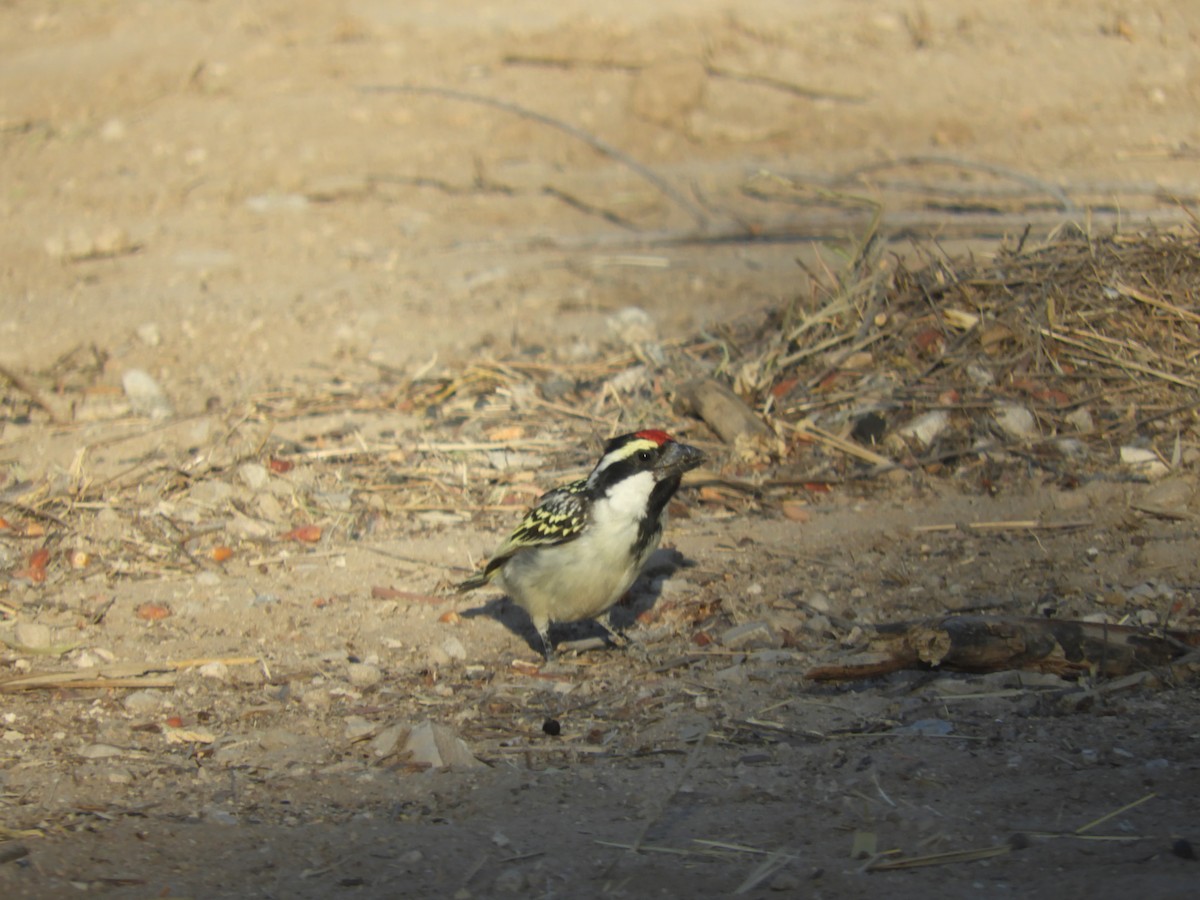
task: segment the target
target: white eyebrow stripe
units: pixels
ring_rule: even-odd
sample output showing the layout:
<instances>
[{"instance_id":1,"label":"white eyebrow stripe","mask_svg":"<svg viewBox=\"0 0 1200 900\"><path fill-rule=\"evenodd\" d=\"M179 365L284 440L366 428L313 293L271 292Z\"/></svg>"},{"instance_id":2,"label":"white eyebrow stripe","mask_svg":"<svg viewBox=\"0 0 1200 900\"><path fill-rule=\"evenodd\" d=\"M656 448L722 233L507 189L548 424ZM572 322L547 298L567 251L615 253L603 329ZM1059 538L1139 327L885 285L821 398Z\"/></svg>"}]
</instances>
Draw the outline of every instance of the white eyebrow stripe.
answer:
<instances>
[{"instance_id":1,"label":"white eyebrow stripe","mask_svg":"<svg viewBox=\"0 0 1200 900\"><path fill-rule=\"evenodd\" d=\"M588 479L589 484L594 484L599 475L612 465L628 458L641 450L656 450L660 446L653 441L646 439L638 439L629 442L610 454L605 455L597 464Z\"/></svg>"}]
</instances>

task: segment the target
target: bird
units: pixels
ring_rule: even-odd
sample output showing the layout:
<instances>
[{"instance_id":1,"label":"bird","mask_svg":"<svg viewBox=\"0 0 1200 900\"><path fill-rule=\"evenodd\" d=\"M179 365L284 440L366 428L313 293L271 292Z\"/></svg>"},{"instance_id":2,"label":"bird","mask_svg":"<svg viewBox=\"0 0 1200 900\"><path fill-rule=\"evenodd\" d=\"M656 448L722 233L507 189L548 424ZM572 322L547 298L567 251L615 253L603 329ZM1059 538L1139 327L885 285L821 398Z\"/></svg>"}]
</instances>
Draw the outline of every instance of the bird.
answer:
<instances>
[{"instance_id":1,"label":"bird","mask_svg":"<svg viewBox=\"0 0 1200 900\"><path fill-rule=\"evenodd\" d=\"M666 524L668 503L678 490L684 473L702 464L707 459L701 450L677 441L663 430L648 429L613 437L587 477L544 493L506 540L496 549L484 568L457 586L460 594L494 583L528 614L540 638L545 659L552 660L556 651L550 635L550 624L595 619L610 610L631 587L660 542Z\"/></svg>"}]
</instances>

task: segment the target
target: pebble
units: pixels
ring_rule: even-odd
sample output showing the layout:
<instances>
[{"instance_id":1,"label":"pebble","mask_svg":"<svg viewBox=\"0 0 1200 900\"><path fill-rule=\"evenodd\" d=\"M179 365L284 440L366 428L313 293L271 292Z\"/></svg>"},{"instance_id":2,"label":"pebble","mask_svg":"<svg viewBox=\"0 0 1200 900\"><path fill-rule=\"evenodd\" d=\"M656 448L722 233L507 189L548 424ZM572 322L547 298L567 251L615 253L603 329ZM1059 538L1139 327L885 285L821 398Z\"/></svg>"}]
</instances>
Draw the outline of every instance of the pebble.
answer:
<instances>
[{"instance_id":1,"label":"pebble","mask_svg":"<svg viewBox=\"0 0 1200 900\"><path fill-rule=\"evenodd\" d=\"M1160 478L1168 473L1168 468L1158 457L1154 451L1147 448L1132 446L1122 446L1120 450L1120 461L1132 471L1150 478Z\"/></svg>"},{"instance_id":2,"label":"pebble","mask_svg":"<svg viewBox=\"0 0 1200 900\"><path fill-rule=\"evenodd\" d=\"M206 821L222 825L238 825L238 819L235 815L225 810L215 807L209 806L204 811L203 816Z\"/></svg>"},{"instance_id":3,"label":"pebble","mask_svg":"<svg viewBox=\"0 0 1200 900\"><path fill-rule=\"evenodd\" d=\"M451 636L441 643L441 648L450 659L464 661L467 655L465 647L460 639L455 636Z\"/></svg>"},{"instance_id":4,"label":"pebble","mask_svg":"<svg viewBox=\"0 0 1200 900\"><path fill-rule=\"evenodd\" d=\"M807 606L818 612L827 613L832 610L832 603L828 595L821 591L812 591L804 595L804 601Z\"/></svg>"},{"instance_id":5,"label":"pebble","mask_svg":"<svg viewBox=\"0 0 1200 900\"><path fill-rule=\"evenodd\" d=\"M41 623L21 621L14 626L13 635L14 642L24 648L31 650L43 650L48 648L52 645L53 635L49 627Z\"/></svg>"},{"instance_id":6,"label":"pebble","mask_svg":"<svg viewBox=\"0 0 1200 900\"><path fill-rule=\"evenodd\" d=\"M950 426L950 416L945 410L934 410L919 416L906 425L896 431L901 437L910 438L923 446L928 446Z\"/></svg>"},{"instance_id":7,"label":"pebble","mask_svg":"<svg viewBox=\"0 0 1200 900\"><path fill-rule=\"evenodd\" d=\"M281 523L285 520L285 511L278 498L271 493L260 493L255 500L255 510L260 517L270 522Z\"/></svg>"},{"instance_id":8,"label":"pebble","mask_svg":"<svg viewBox=\"0 0 1200 900\"><path fill-rule=\"evenodd\" d=\"M1195 485L1191 479L1173 477L1166 479L1142 491L1135 502L1136 507L1157 514L1182 517L1187 515L1189 506L1196 493Z\"/></svg>"},{"instance_id":9,"label":"pebble","mask_svg":"<svg viewBox=\"0 0 1200 900\"><path fill-rule=\"evenodd\" d=\"M160 692L149 690L136 690L123 697L122 704L126 711L134 715L147 715L158 711L165 704Z\"/></svg>"},{"instance_id":10,"label":"pebble","mask_svg":"<svg viewBox=\"0 0 1200 900\"><path fill-rule=\"evenodd\" d=\"M229 681L230 671L227 664L217 661L204 664L198 668L198 674L202 677L225 682Z\"/></svg>"},{"instance_id":11,"label":"pebble","mask_svg":"<svg viewBox=\"0 0 1200 900\"><path fill-rule=\"evenodd\" d=\"M1002 404L995 409L994 416L998 426L1005 435L1010 438L1023 440L1035 437L1039 434L1035 417L1027 408L1014 404Z\"/></svg>"},{"instance_id":12,"label":"pebble","mask_svg":"<svg viewBox=\"0 0 1200 900\"><path fill-rule=\"evenodd\" d=\"M225 482L214 479L209 479L192 485L187 492L188 500L193 503L208 507L217 507L229 501L233 494L233 487Z\"/></svg>"},{"instance_id":13,"label":"pebble","mask_svg":"<svg viewBox=\"0 0 1200 900\"><path fill-rule=\"evenodd\" d=\"M347 668L347 678L352 685L359 687L365 687L375 685L382 680L383 674L379 667L365 663L348 663Z\"/></svg>"},{"instance_id":14,"label":"pebble","mask_svg":"<svg viewBox=\"0 0 1200 900\"><path fill-rule=\"evenodd\" d=\"M259 491L267 487L270 477L268 469L259 463L251 462L245 462L238 469L238 476L247 487L254 491Z\"/></svg>"},{"instance_id":15,"label":"pebble","mask_svg":"<svg viewBox=\"0 0 1200 900\"><path fill-rule=\"evenodd\" d=\"M365 739L372 735L375 731L375 724L361 716L353 715L347 717L344 722L343 731L345 738L349 741L354 742Z\"/></svg>"},{"instance_id":16,"label":"pebble","mask_svg":"<svg viewBox=\"0 0 1200 900\"><path fill-rule=\"evenodd\" d=\"M348 492L317 491L312 493L312 499L317 506L325 509L340 512L349 512L352 507L352 495Z\"/></svg>"},{"instance_id":17,"label":"pebble","mask_svg":"<svg viewBox=\"0 0 1200 900\"><path fill-rule=\"evenodd\" d=\"M368 744L370 753L377 758L387 758L395 753L401 739L407 737L409 730L407 726L397 723L383 728Z\"/></svg>"},{"instance_id":18,"label":"pebble","mask_svg":"<svg viewBox=\"0 0 1200 900\"><path fill-rule=\"evenodd\" d=\"M971 363L966 366L966 375L976 387L983 388L993 387L995 383L995 378L993 374L987 367L977 363Z\"/></svg>"},{"instance_id":19,"label":"pebble","mask_svg":"<svg viewBox=\"0 0 1200 900\"><path fill-rule=\"evenodd\" d=\"M96 743L81 748L78 754L80 758L93 760L111 758L123 755L125 751L110 744Z\"/></svg>"},{"instance_id":20,"label":"pebble","mask_svg":"<svg viewBox=\"0 0 1200 900\"><path fill-rule=\"evenodd\" d=\"M173 409L165 391L150 374L140 369L130 369L123 374L122 381L124 391L134 413L156 419L168 418L172 415Z\"/></svg>"},{"instance_id":21,"label":"pebble","mask_svg":"<svg viewBox=\"0 0 1200 900\"><path fill-rule=\"evenodd\" d=\"M752 647L777 647L781 645L781 640L769 623L761 621L754 621L731 627L723 632L720 640L722 645L730 649L744 649Z\"/></svg>"},{"instance_id":22,"label":"pebble","mask_svg":"<svg viewBox=\"0 0 1200 900\"><path fill-rule=\"evenodd\" d=\"M769 890L780 892L795 892L799 890L801 886L801 882L797 876L789 872L781 872L772 879L769 885Z\"/></svg>"},{"instance_id":23,"label":"pebble","mask_svg":"<svg viewBox=\"0 0 1200 900\"><path fill-rule=\"evenodd\" d=\"M226 531L231 535L253 540L260 540L273 535L273 530L269 524L253 519L241 514L236 514L226 525Z\"/></svg>"},{"instance_id":24,"label":"pebble","mask_svg":"<svg viewBox=\"0 0 1200 900\"><path fill-rule=\"evenodd\" d=\"M464 741L446 726L426 720L411 730L405 745L405 750L414 762L428 764L436 768L470 768L483 767L484 763L475 758Z\"/></svg>"},{"instance_id":25,"label":"pebble","mask_svg":"<svg viewBox=\"0 0 1200 900\"><path fill-rule=\"evenodd\" d=\"M1064 420L1069 425L1077 432L1081 434L1089 434L1095 430L1094 420L1086 407L1080 407L1067 415Z\"/></svg>"}]
</instances>

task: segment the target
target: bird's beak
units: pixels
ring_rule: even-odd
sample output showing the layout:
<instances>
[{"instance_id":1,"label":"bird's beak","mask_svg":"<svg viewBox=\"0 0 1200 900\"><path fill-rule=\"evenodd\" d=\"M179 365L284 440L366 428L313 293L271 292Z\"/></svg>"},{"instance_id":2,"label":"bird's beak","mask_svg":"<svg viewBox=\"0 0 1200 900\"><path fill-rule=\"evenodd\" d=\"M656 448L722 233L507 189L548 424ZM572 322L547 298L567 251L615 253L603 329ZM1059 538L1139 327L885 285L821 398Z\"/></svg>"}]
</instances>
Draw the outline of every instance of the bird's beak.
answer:
<instances>
[{"instance_id":1,"label":"bird's beak","mask_svg":"<svg viewBox=\"0 0 1200 900\"><path fill-rule=\"evenodd\" d=\"M682 474L704 463L706 458L703 452L692 446L672 441L666 448L654 469L655 479L659 481Z\"/></svg>"}]
</instances>

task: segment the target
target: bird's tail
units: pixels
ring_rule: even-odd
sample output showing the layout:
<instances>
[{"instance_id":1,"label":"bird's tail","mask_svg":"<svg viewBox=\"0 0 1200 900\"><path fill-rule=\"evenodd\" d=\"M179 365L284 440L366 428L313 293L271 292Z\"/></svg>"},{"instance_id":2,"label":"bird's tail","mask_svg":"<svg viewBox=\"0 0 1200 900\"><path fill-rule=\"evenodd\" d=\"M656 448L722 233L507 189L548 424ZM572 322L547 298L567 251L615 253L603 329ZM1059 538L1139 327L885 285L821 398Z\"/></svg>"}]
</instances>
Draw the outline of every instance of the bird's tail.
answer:
<instances>
[{"instance_id":1,"label":"bird's tail","mask_svg":"<svg viewBox=\"0 0 1200 900\"><path fill-rule=\"evenodd\" d=\"M456 589L458 593L464 593L484 586L491 580L494 573L485 569L477 573L459 584Z\"/></svg>"}]
</instances>

